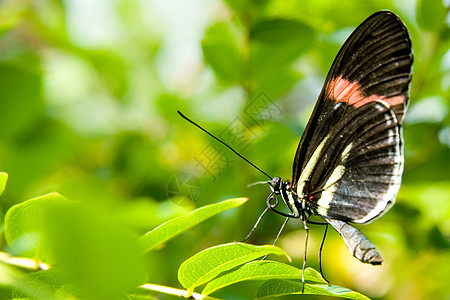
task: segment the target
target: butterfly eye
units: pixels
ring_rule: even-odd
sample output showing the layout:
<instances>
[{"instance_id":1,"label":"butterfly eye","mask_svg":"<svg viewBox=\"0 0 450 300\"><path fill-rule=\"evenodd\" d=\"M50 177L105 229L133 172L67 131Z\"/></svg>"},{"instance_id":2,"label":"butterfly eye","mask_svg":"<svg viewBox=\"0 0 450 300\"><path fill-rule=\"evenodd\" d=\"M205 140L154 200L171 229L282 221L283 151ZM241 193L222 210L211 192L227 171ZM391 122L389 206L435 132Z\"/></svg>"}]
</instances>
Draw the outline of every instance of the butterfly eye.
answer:
<instances>
[{"instance_id":1,"label":"butterfly eye","mask_svg":"<svg viewBox=\"0 0 450 300\"><path fill-rule=\"evenodd\" d=\"M279 177L275 177L270 181L270 185L273 190L275 193L279 193L281 188L282 182L281 178Z\"/></svg>"}]
</instances>

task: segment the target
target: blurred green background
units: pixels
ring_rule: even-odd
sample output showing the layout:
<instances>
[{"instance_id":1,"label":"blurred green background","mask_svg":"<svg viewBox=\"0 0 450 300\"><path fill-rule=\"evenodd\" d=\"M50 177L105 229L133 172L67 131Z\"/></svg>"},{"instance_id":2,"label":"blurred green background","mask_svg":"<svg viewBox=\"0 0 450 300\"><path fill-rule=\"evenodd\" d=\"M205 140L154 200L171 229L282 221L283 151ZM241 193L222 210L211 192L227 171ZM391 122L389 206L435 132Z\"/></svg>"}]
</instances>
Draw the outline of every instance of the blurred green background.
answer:
<instances>
[{"instance_id":1,"label":"blurred green background","mask_svg":"<svg viewBox=\"0 0 450 300\"><path fill-rule=\"evenodd\" d=\"M0 203L2 216L13 204L54 191L74 200L92 203L136 234L142 234L169 219L201 206L234 197L251 197L244 206L221 214L187 232L146 257L147 282L177 287L177 269L183 261L204 248L243 239L265 207L269 188L263 185L247 188L247 184L267 178L176 114L178 109L226 141L271 176L291 177L293 157L300 137L317 98L330 65L341 45L354 28L373 12L386 8L400 15L412 37L415 58L409 110L404 124L405 168L402 187L393 208L380 219L366 226L358 226L376 246L386 262L380 267L365 265L353 258L338 234L330 230L324 249L324 271L331 283L353 289L376 299L450 299L450 114L450 32L449 1L431 0L286 0L201 0L179 1L110 0L24 1L0 1L0 170L9 173L9 182ZM295 266L301 267L305 231L298 220L291 220L277 244L292 254ZM277 215L268 213L249 242L257 244L271 244L284 219ZM249 299L259 285L251 282L238 284L214 295L228 299ZM319 226L312 226L308 265L317 268L317 252L324 230ZM0 287L1 295L9 295L10 286ZM3 238L1 247L8 252ZM171 297L158 295L161 300Z\"/></svg>"}]
</instances>

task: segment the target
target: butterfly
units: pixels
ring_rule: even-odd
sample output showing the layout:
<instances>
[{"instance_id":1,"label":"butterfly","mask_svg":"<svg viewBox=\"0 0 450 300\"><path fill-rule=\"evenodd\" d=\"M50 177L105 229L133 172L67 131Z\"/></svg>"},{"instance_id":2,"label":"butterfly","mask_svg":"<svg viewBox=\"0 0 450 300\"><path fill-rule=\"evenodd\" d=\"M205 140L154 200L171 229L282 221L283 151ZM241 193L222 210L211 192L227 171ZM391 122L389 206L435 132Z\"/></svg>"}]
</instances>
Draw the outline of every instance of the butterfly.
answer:
<instances>
[{"instance_id":1,"label":"butterfly","mask_svg":"<svg viewBox=\"0 0 450 300\"><path fill-rule=\"evenodd\" d=\"M363 263L378 265L383 261L379 253L365 235L349 223L363 224L371 221L385 213L393 204L400 187L404 160L403 154L402 125L408 103L408 96L413 58L410 38L407 29L398 16L389 11L380 11L371 15L357 27L344 43L333 62L311 116L299 143L294 159L292 179L284 182L280 177L271 177L224 142L179 112L181 116L227 147L237 155L268 177L270 181L260 182L269 184L271 192L267 199L267 207L245 240L252 234L262 217L269 209L286 217L277 239L289 218L300 218L306 230L305 254L303 264L305 270L309 224L319 224L330 225L341 235L352 254ZM279 196L284 201L290 212L286 213L277 209ZM314 215L320 217L327 223L314 222L309 219ZM319 260L320 271L323 277L321 260ZM321 255L323 240L318 254ZM305 281L302 275L303 288Z\"/></svg>"},{"instance_id":2,"label":"butterfly","mask_svg":"<svg viewBox=\"0 0 450 300\"><path fill-rule=\"evenodd\" d=\"M341 235L352 254L363 263L378 265L383 261L381 256L370 241L357 229L348 223L364 224L371 221L385 213L393 204L400 187L404 161L402 134L402 124L408 103L408 96L413 58L410 38L407 29L398 16L388 11L380 11L373 14L357 27L344 43L333 62L315 107L299 143L295 156L291 181L284 181L279 177L273 177L269 184L272 191L267 200L268 206L276 212L289 218L300 218L307 230L310 217L314 215L321 217ZM281 197L291 213L285 213L277 210L278 201L272 202L277 196Z\"/></svg>"}]
</instances>

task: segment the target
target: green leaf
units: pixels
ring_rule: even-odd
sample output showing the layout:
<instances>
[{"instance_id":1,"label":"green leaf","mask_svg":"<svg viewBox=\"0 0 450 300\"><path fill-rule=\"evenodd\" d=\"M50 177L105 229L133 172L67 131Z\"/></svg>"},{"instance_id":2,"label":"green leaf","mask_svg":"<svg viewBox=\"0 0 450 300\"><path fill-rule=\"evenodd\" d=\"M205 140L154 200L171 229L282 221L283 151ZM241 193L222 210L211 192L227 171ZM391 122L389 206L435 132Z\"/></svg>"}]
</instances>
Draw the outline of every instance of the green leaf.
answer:
<instances>
[{"instance_id":1,"label":"green leaf","mask_svg":"<svg viewBox=\"0 0 450 300\"><path fill-rule=\"evenodd\" d=\"M142 252L146 252L151 250L177 235L183 233L199 223L221 212L241 205L248 200L246 198L237 198L228 200L215 204L205 206L195 210L183 216L167 221L151 231L147 233L140 238L140 241Z\"/></svg>"},{"instance_id":2,"label":"green leaf","mask_svg":"<svg viewBox=\"0 0 450 300\"><path fill-rule=\"evenodd\" d=\"M51 193L15 205L8 210L5 217L5 237L8 244L16 254L30 257L34 257L40 241L44 214L49 205L63 201L68 201L63 197L56 193Z\"/></svg>"},{"instance_id":3,"label":"green leaf","mask_svg":"<svg viewBox=\"0 0 450 300\"><path fill-rule=\"evenodd\" d=\"M418 2L417 9L417 22L421 28L430 31L437 31L444 26L445 22L445 18L448 10L444 5L443 0L422 0Z\"/></svg>"},{"instance_id":4,"label":"green leaf","mask_svg":"<svg viewBox=\"0 0 450 300\"><path fill-rule=\"evenodd\" d=\"M310 27L304 24L294 20L280 19L269 19L261 22L253 27L250 34L251 38L250 55L250 65L252 84L252 90L255 95L262 91L268 94L271 98L276 99L291 89L292 85L300 79L300 74L292 68L294 61L311 48L314 40L314 30Z\"/></svg>"},{"instance_id":5,"label":"green leaf","mask_svg":"<svg viewBox=\"0 0 450 300\"><path fill-rule=\"evenodd\" d=\"M242 75L242 59L239 47L235 37L227 24L221 23L217 23L208 28L202 43L202 48L205 60L212 68L218 78L228 83L235 83L239 81Z\"/></svg>"},{"instance_id":6,"label":"green leaf","mask_svg":"<svg viewBox=\"0 0 450 300\"><path fill-rule=\"evenodd\" d=\"M74 203L68 201L58 194L54 193L29 200L14 206L7 212L5 223L5 235L8 243L13 251L35 257L39 249L39 257L57 267L61 275L87 298L98 299L116 299L118 296L144 282L145 278L145 272L138 242L138 237L109 217L103 209L80 202ZM50 293L53 288L49 286Z\"/></svg>"},{"instance_id":7,"label":"green leaf","mask_svg":"<svg viewBox=\"0 0 450 300\"><path fill-rule=\"evenodd\" d=\"M0 196L2 195L5 189L8 178L8 174L5 172L0 172Z\"/></svg>"},{"instance_id":8,"label":"green leaf","mask_svg":"<svg viewBox=\"0 0 450 300\"><path fill-rule=\"evenodd\" d=\"M285 295L298 294L302 294L302 283L297 281L293 281L276 279L274 280L270 280L264 283L259 289L257 293L257 298L260 299L268 297L281 296ZM366 296L346 288L330 285L322 285L305 283L304 294L317 295L333 296L342 298L358 300L366 300L371 299Z\"/></svg>"},{"instance_id":9,"label":"green leaf","mask_svg":"<svg viewBox=\"0 0 450 300\"><path fill-rule=\"evenodd\" d=\"M0 120L2 120L2 124L8 124L8 126L2 126L0 133L0 138L10 138L23 134L39 120L40 113L44 111L44 102L42 88L42 77L38 61L41 58L34 52L25 51L21 56L22 63L17 63L5 62L5 57L0 58L0 89L2 92L2 108L0 111ZM6 48L2 52L2 56L10 54L15 50Z\"/></svg>"},{"instance_id":10,"label":"green leaf","mask_svg":"<svg viewBox=\"0 0 450 300\"><path fill-rule=\"evenodd\" d=\"M273 246L266 245L262 246L258 246L242 243L230 243L209 248L198 253L182 263L179 269L178 278L183 287L187 288L191 292L198 286L204 284L223 272L260 257L270 254L283 255L289 258L288 254L280 248Z\"/></svg>"},{"instance_id":11,"label":"green leaf","mask_svg":"<svg viewBox=\"0 0 450 300\"><path fill-rule=\"evenodd\" d=\"M289 265L274 261L265 261L252 261L213 280L208 283L203 290L201 294L208 295L217 290L232 284L243 281L250 280L286 279L297 279L302 277L302 270ZM322 278L318 272L310 268L305 269L305 280L322 284L326 283Z\"/></svg>"},{"instance_id":12,"label":"green leaf","mask_svg":"<svg viewBox=\"0 0 450 300\"><path fill-rule=\"evenodd\" d=\"M145 270L145 264L140 253L138 241L138 236L112 218L105 212L104 207L80 202L68 202L49 206L45 213L43 225L43 240L46 244L46 254L51 260L64 279L79 291L82 299L121 299L124 292L128 291L145 282L146 277Z\"/></svg>"},{"instance_id":13,"label":"green leaf","mask_svg":"<svg viewBox=\"0 0 450 300\"><path fill-rule=\"evenodd\" d=\"M77 299L77 292L74 287L64 282L63 277L57 272L51 269L52 270L41 271L29 273L19 279L12 292L12 299L47 299L51 300L64 299Z\"/></svg>"},{"instance_id":14,"label":"green leaf","mask_svg":"<svg viewBox=\"0 0 450 300\"><path fill-rule=\"evenodd\" d=\"M260 41L265 43L269 43L292 42L303 44L305 48L311 44L306 42L311 42L313 38L313 32L312 28L300 22L295 20L283 19L269 19L261 22L257 24L251 29L250 34L250 38L254 41Z\"/></svg>"}]
</instances>

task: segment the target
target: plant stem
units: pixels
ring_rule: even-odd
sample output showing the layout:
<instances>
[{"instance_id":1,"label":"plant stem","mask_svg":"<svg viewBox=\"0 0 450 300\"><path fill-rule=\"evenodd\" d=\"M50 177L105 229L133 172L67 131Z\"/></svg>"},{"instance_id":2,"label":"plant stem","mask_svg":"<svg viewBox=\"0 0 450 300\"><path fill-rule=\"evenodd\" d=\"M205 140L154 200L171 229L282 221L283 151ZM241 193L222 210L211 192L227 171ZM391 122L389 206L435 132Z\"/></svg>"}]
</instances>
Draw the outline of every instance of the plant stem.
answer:
<instances>
[{"instance_id":1,"label":"plant stem","mask_svg":"<svg viewBox=\"0 0 450 300\"><path fill-rule=\"evenodd\" d=\"M31 258L10 256L12 255L5 252L0 251L0 263L2 263L30 271L46 270L50 269L51 266L45 263ZM186 298L188 291L165 286L147 283L138 288L177 296L184 298ZM189 298L192 299L215 299L215 298L197 293L192 293Z\"/></svg>"},{"instance_id":2,"label":"plant stem","mask_svg":"<svg viewBox=\"0 0 450 300\"><path fill-rule=\"evenodd\" d=\"M4 263L5 264L17 267L31 271L42 270L47 270L51 267L49 265L45 263L34 259L23 257L15 257L5 252L0 252L0 262Z\"/></svg>"},{"instance_id":3,"label":"plant stem","mask_svg":"<svg viewBox=\"0 0 450 300\"><path fill-rule=\"evenodd\" d=\"M187 290L183 290L154 284L147 284L149 283L140 286L140 288L147 290L154 291L186 298L187 294ZM189 298L192 299L216 299L211 297L196 293L192 293Z\"/></svg>"}]
</instances>

